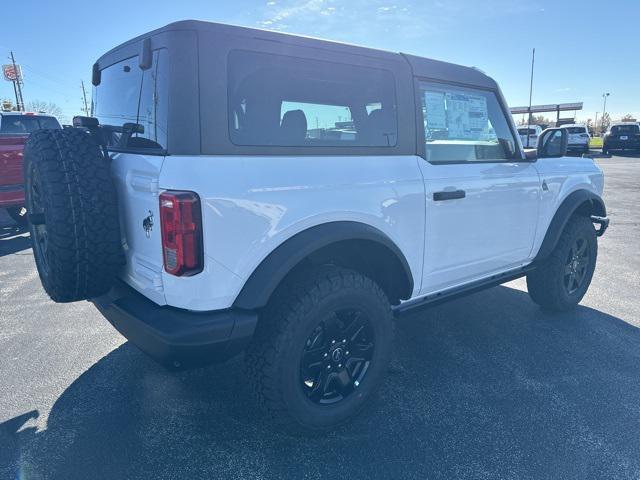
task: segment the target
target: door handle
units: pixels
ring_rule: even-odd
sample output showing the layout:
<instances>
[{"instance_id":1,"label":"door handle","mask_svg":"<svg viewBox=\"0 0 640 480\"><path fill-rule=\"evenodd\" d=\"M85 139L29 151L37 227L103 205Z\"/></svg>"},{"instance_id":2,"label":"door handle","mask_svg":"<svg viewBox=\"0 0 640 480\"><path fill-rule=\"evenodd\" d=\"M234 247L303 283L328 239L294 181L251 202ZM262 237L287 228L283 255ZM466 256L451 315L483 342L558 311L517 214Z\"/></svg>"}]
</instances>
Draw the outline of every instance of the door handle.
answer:
<instances>
[{"instance_id":1,"label":"door handle","mask_svg":"<svg viewBox=\"0 0 640 480\"><path fill-rule=\"evenodd\" d=\"M433 192L433 201L441 201L457 199L461 199L466 197L466 192L463 190L457 190L453 191L449 191Z\"/></svg>"}]
</instances>

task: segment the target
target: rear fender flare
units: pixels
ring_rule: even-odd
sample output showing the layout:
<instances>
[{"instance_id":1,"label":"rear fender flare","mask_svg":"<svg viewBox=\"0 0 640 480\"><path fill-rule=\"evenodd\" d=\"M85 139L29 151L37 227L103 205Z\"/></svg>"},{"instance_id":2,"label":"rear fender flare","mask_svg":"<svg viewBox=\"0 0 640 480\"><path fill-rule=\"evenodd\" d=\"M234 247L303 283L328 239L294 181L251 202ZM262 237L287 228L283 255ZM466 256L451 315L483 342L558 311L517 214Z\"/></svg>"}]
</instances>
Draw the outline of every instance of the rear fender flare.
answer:
<instances>
[{"instance_id":1,"label":"rear fender flare","mask_svg":"<svg viewBox=\"0 0 640 480\"><path fill-rule=\"evenodd\" d=\"M261 262L248 279L234 302L233 307L245 309L257 309L265 306L278 286L287 275L307 257L323 248L344 240L363 240L376 243L391 251L400 264L404 275L401 298L410 298L414 285L410 267L404 255L397 245L384 233L376 228L366 224L352 221L337 221L311 227L296 234L285 241L276 248Z\"/></svg>"}]
</instances>

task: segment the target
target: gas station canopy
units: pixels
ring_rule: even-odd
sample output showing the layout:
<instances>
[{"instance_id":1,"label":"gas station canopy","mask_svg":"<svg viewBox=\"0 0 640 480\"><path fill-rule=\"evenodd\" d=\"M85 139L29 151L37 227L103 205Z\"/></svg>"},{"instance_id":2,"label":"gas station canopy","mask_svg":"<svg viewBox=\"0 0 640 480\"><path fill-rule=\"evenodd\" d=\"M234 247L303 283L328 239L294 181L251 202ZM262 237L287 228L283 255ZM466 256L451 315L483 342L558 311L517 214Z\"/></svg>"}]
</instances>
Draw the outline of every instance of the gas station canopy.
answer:
<instances>
[{"instance_id":1,"label":"gas station canopy","mask_svg":"<svg viewBox=\"0 0 640 480\"><path fill-rule=\"evenodd\" d=\"M510 108L511 114L522 114L552 112L556 112L558 121L560 118L560 111L575 111L583 109L583 102L574 102L576 103L553 104L541 105L537 105L529 107L526 106L522 107L514 107Z\"/></svg>"}]
</instances>

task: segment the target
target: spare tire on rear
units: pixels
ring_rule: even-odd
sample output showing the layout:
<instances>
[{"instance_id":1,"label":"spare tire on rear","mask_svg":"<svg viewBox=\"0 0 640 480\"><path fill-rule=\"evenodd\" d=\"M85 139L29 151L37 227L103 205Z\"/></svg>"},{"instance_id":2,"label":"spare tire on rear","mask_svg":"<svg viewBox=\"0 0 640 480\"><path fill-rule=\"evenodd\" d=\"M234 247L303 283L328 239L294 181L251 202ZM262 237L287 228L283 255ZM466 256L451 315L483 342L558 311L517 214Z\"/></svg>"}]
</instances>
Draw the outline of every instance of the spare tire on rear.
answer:
<instances>
[{"instance_id":1,"label":"spare tire on rear","mask_svg":"<svg viewBox=\"0 0 640 480\"><path fill-rule=\"evenodd\" d=\"M91 135L79 129L33 131L25 145L23 166L25 183L26 206L35 260L43 287L55 302L70 302L87 299L106 293L110 288L123 262L115 187L110 172L110 165Z\"/></svg>"}]
</instances>

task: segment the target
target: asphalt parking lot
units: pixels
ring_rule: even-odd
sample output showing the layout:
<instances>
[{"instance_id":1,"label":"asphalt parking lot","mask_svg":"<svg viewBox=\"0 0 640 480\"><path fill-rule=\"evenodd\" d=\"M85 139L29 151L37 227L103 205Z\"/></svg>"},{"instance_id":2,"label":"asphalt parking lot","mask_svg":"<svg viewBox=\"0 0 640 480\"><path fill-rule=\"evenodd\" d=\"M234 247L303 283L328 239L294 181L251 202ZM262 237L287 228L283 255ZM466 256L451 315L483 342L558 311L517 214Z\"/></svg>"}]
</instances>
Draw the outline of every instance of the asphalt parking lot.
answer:
<instances>
[{"instance_id":1,"label":"asphalt parking lot","mask_svg":"<svg viewBox=\"0 0 640 480\"><path fill-rule=\"evenodd\" d=\"M305 439L275 433L250 401L243 379L241 358L204 369L178 373L167 372L130 345L86 302L64 305L51 302L40 287L27 234L13 225L8 216L0 209L0 479L195 478L264 478L543 479L640 478L640 232L640 157L597 158L606 175L605 197L612 224L600 243L599 260L593 284L579 309L567 314L545 314L528 299L524 281L520 280L406 317L398 324L395 359L382 389L371 404L354 422L324 437Z\"/></svg>"}]
</instances>

